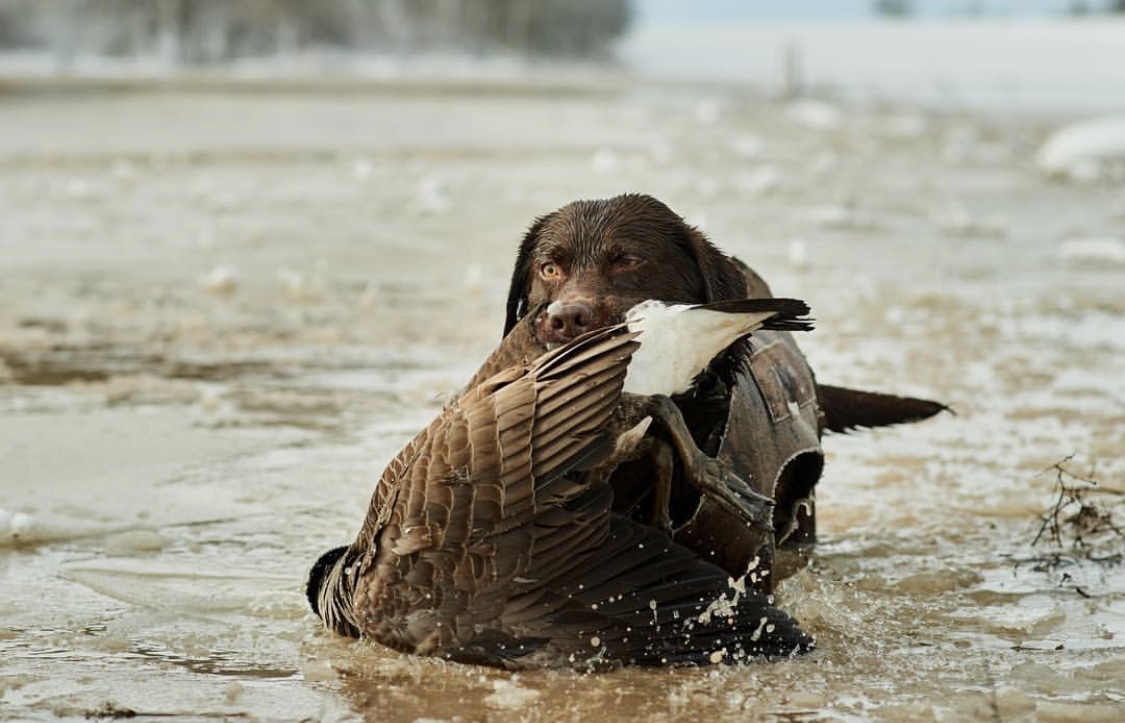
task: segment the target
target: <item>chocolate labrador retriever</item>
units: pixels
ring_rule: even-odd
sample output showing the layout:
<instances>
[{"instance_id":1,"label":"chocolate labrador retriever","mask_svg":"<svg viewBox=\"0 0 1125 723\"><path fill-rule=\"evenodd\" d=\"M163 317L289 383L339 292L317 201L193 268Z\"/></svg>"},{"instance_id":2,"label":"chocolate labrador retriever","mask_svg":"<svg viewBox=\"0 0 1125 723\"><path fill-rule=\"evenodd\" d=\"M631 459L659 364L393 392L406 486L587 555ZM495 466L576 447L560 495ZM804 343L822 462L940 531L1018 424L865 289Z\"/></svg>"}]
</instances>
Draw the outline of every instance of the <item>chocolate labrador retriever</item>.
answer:
<instances>
[{"instance_id":1,"label":"chocolate labrador retriever","mask_svg":"<svg viewBox=\"0 0 1125 723\"><path fill-rule=\"evenodd\" d=\"M615 511L667 529L674 539L721 566L736 578L746 575L759 590L771 591L774 583L803 564L805 551L815 542L814 489L823 468L822 434L922 420L947 408L939 403L819 384L789 331L764 331L734 345L714 362L689 392L673 399L696 445L775 502L772 534L751 528L682 477L689 473L671 451L684 445L662 445L646 458L623 463L612 476ZM525 316L534 314L528 356L560 345L589 330L619 322L626 310L646 298L687 304L772 296L768 285L742 261L724 254L663 203L648 195L630 194L603 200L576 201L535 220L519 247L508 296L505 335ZM670 494L659 500L653 480L671 475Z\"/></svg>"}]
</instances>

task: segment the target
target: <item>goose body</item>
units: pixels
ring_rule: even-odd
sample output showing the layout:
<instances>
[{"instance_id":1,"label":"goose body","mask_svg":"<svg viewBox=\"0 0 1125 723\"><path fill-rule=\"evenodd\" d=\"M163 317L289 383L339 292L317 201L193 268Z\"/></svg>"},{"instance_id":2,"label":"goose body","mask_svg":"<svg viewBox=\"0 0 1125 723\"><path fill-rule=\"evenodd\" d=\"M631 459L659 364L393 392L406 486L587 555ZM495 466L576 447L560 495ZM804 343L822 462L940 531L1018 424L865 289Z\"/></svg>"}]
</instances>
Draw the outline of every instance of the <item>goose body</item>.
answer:
<instances>
[{"instance_id":1,"label":"goose body","mask_svg":"<svg viewBox=\"0 0 1125 723\"><path fill-rule=\"evenodd\" d=\"M611 455L619 440L611 421L635 367L643 390L653 389L653 378L680 384L696 361L667 374L658 370L670 360L668 334L704 348L703 337L721 352L731 341L767 324L793 324L806 307L781 304L790 300L747 300L775 304L772 310L697 307L668 314L662 306L639 311L627 322L591 332L530 362L517 361L466 390L392 460L379 480L363 527L352 545L328 551L313 567L308 581L308 600L330 631L370 639L401 651L510 668L564 666L588 669L622 665L702 664L789 655L810 649L813 643L788 616L755 591L730 582L727 573L676 544L664 532L612 512L613 491L604 479L588 472ZM744 315L737 332L713 332L715 314ZM509 362L520 355L502 347L496 353ZM675 320L670 324L653 321L660 314Z\"/></svg>"}]
</instances>

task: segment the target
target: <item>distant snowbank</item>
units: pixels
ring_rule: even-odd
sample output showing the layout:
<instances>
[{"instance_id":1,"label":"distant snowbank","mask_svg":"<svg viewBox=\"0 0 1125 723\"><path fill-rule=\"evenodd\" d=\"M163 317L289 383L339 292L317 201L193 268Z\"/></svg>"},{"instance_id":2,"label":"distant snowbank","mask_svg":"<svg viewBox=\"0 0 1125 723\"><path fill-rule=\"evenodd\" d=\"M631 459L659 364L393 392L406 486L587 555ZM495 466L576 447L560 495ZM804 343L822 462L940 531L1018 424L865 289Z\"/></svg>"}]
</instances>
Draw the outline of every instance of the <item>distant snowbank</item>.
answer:
<instances>
[{"instance_id":1,"label":"distant snowbank","mask_svg":"<svg viewBox=\"0 0 1125 723\"><path fill-rule=\"evenodd\" d=\"M526 57L510 53L496 53L484 56L468 56L451 52L386 53L348 52L327 48L317 48L289 55L242 59L206 66L194 66L172 63L155 56L115 57L91 55L66 63L60 61L56 54L42 50L25 50L0 53L0 79L20 80L49 79L189 79L195 77L225 77L233 79L361 81L429 78L453 80L464 79L521 79L529 76L529 70L547 68L557 75L592 76L603 66L593 61L530 62Z\"/></svg>"},{"instance_id":2,"label":"distant snowbank","mask_svg":"<svg viewBox=\"0 0 1125 723\"><path fill-rule=\"evenodd\" d=\"M806 87L827 87L851 97L881 99L948 107L967 106L997 109L1081 111L1125 109L1125 18L1100 17L1081 19L1007 20L995 19L906 22L879 21L824 24L801 23L710 26L643 26L617 44L618 56L641 75L662 78L732 81L770 90L782 90L786 75L799 75Z\"/></svg>"},{"instance_id":3,"label":"distant snowbank","mask_svg":"<svg viewBox=\"0 0 1125 723\"><path fill-rule=\"evenodd\" d=\"M1088 18L978 19L705 25L641 25L614 46L615 65L592 61L553 62L532 61L516 53L469 54L452 52L374 53L321 48L188 70L155 57L113 58L90 56L67 60L48 50L0 53L0 81L73 80L215 77L343 82L393 79L504 80L532 83L563 77L578 83L629 82L633 79L734 83L760 92L827 91L848 98L938 107L1057 113L1066 116L1125 111L1125 17L1101 16Z\"/></svg>"}]
</instances>

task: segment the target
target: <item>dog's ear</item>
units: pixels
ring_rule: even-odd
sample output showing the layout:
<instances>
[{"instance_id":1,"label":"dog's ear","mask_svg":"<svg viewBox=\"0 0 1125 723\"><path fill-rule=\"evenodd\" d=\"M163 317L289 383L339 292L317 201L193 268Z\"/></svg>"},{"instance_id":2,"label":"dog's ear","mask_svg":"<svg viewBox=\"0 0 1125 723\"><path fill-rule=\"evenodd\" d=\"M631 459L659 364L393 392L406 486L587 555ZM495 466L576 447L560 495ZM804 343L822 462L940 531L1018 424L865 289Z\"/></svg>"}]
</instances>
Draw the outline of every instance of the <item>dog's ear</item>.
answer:
<instances>
[{"instance_id":1,"label":"dog's ear","mask_svg":"<svg viewBox=\"0 0 1125 723\"><path fill-rule=\"evenodd\" d=\"M519 248L513 270L506 305L506 317L503 334L506 336L527 311L528 296L531 283L531 271L532 252L546 223L555 214L547 214L536 219L524 236Z\"/></svg>"},{"instance_id":2,"label":"dog's ear","mask_svg":"<svg viewBox=\"0 0 1125 723\"><path fill-rule=\"evenodd\" d=\"M765 281L759 274L740 259L734 256L727 257L739 270L743 276L746 287L746 298L767 298L773 296L771 289Z\"/></svg>"},{"instance_id":3,"label":"dog's ear","mask_svg":"<svg viewBox=\"0 0 1125 723\"><path fill-rule=\"evenodd\" d=\"M698 270L701 276L706 302L746 299L751 291L748 282L755 278L764 287L759 277L742 262L727 256L706 239L702 232L695 228L685 225L687 249L694 258ZM769 296L767 286L766 293L761 295Z\"/></svg>"}]
</instances>

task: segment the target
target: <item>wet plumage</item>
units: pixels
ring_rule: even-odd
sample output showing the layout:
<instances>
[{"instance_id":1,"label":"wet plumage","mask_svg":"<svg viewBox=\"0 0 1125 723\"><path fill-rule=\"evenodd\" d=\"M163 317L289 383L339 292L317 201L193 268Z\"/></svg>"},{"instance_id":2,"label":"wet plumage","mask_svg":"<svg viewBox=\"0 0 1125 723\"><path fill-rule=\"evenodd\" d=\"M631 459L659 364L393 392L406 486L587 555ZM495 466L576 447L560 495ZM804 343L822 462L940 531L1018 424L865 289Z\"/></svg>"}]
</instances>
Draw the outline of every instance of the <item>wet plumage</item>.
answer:
<instances>
[{"instance_id":1,"label":"wet plumage","mask_svg":"<svg viewBox=\"0 0 1125 723\"><path fill-rule=\"evenodd\" d=\"M727 573L676 544L663 532L612 512L613 490L600 476L587 474L613 452L618 431L609 423L619 403L631 359L643 345L626 325L613 325L581 337L529 363L518 361L468 389L397 455L380 478L363 528L351 546L330 551L315 565L309 579L309 600L330 629L340 634L367 637L401 651L513 668L552 666L599 668L621 665L703 664L762 656L783 656L809 649L811 641L793 621L755 590L731 585ZM496 354L506 359L520 356L502 346Z\"/></svg>"}]
</instances>

